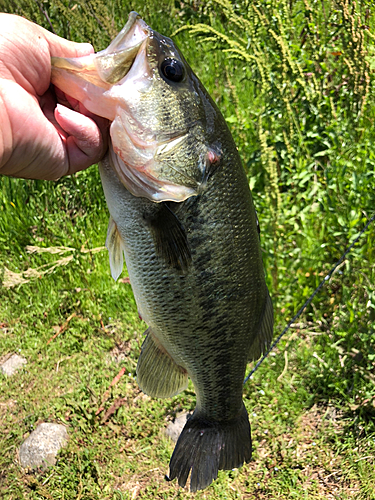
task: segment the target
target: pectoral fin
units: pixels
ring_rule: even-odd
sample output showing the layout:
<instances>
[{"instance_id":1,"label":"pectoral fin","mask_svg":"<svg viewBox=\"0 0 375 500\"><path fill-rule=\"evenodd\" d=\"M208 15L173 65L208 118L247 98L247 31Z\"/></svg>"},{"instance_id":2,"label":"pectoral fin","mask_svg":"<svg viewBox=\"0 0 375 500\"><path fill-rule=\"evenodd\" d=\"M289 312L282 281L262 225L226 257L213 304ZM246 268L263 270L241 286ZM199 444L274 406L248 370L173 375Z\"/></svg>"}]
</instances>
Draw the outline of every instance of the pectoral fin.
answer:
<instances>
[{"instance_id":1,"label":"pectoral fin","mask_svg":"<svg viewBox=\"0 0 375 500\"><path fill-rule=\"evenodd\" d=\"M141 353L137 365L137 379L140 389L146 394L152 397L164 398L174 396L186 388L188 383L188 379L186 370L178 365L174 361L155 336L150 328L146 331L147 335L142 347Z\"/></svg>"},{"instance_id":2,"label":"pectoral fin","mask_svg":"<svg viewBox=\"0 0 375 500\"><path fill-rule=\"evenodd\" d=\"M124 260L123 258L124 244L120 235L116 224L111 215L110 216L107 233L106 246L109 253L109 257L111 273L112 277L116 282L123 269L123 264Z\"/></svg>"},{"instance_id":3,"label":"pectoral fin","mask_svg":"<svg viewBox=\"0 0 375 500\"><path fill-rule=\"evenodd\" d=\"M170 266L183 272L187 272L191 259L191 255L186 233L184 228L176 215L169 207L168 202L159 204L156 211L151 214L144 216L146 222L150 227L154 239L157 252L166 262Z\"/></svg>"},{"instance_id":4,"label":"pectoral fin","mask_svg":"<svg viewBox=\"0 0 375 500\"><path fill-rule=\"evenodd\" d=\"M258 333L251 347L249 355L249 361L253 361L258 359L267 349L272 341L273 333L273 308L271 299L267 289L267 294L265 306Z\"/></svg>"}]
</instances>

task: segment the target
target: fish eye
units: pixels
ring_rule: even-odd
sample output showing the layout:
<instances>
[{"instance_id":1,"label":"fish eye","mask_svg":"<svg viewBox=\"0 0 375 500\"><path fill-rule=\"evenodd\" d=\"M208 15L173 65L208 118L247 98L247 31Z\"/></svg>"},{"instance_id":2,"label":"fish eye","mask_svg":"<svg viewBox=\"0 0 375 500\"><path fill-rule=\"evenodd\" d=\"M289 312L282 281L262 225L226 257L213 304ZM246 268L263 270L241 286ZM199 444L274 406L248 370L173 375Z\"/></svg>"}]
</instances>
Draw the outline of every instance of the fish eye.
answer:
<instances>
[{"instance_id":1,"label":"fish eye","mask_svg":"<svg viewBox=\"0 0 375 500\"><path fill-rule=\"evenodd\" d=\"M181 82L184 77L184 67L181 61L174 59L170 58L166 58L162 63L160 69L162 76L167 80L174 82Z\"/></svg>"}]
</instances>

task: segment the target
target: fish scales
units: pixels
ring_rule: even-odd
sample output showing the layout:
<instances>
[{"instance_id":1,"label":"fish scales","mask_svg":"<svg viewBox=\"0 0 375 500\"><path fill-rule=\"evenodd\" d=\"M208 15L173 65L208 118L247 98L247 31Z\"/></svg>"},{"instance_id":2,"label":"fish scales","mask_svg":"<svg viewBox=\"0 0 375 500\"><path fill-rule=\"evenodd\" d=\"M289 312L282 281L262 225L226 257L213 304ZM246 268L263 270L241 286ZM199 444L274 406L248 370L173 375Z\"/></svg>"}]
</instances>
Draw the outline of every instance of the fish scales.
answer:
<instances>
[{"instance_id":1,"label":"fish scales","mask_svg":"<svg viewBox=\"0 0 375 500\"><path fill-rule=\"evenodd\" d=\"M196 409L184 427L171 458L169 476L184 487L190 475L190 491L206 488L217 476L218 470L238 467L251 459L251 437L249 420L242 398L243 382L247 362L260 356L271 340L273 323L272 306L265 281L258 235L257 220L247 180L236 147L223 117L172 41L150 29L135 13L131 13L127 25L109 47L85 62L90 68L90 82L94 81L92 66L97 66L101 84L92 89L87 83L81 61L54 59L52 81L64 91L83 102L91 110L112 120L110 150L99 166L110 216L107 240L112 274L116 279L121 272L123 252L140 315L149 326L137 366L137 379L141 389L153 397L169 397L185 389L190 376L196 392ZM125 69L121 72L117 61L121 61ZM100 72L105 59L105 76ZM96 104L92 97L96 92L99 96ZM115 61L111 73L110 57Z\"/></svg>"},{"instance_id":2,"label":"fish scales","mask_svg":"<svg viewBox=\"0 0 375 500\"><path fill-rule=\"evenodd\" d=\"M124 235L126 247L126 264L141 315L175 360L187 369L197 391L198 406L219 420L233 418L242 406L242 386L247 360L244 350L250 353L250 348L259 326L252 319L258 315L266 295L266 290L259 249L255 217L245 179L238 180L244 175L239 159L234 157L231 164L225 165L217 172L216 182L203 194L185 201L185 207L178 207L178 218L186 229L192 256L192 263L187 274L183 275L158 258L152 235L143 216L154 209L154 204L146 199L132 197L119 182L118 188L129 201L129 205L120 207L121 213L126 213L127 217L117 218L119 232ZM105 175L113 175L111 169L101 169L104 189L106 185ZM109 207L111 213L115 214L118 209ZM253 224L248 224L248 218L253 219Z\"/></svg>"}]
</instances>

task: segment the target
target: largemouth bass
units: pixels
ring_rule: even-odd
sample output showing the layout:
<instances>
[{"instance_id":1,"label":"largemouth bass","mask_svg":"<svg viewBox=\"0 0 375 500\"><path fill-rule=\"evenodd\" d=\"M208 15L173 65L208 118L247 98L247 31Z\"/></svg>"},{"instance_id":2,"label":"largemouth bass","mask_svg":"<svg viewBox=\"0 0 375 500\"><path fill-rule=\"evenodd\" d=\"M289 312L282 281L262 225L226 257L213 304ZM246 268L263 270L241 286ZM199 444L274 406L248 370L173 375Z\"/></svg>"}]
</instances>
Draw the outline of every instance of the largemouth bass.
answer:
<instances>
[{"instance_id":1,"label":"largemouth bass","mask_svg":"<svg viewBox=\"0 0 375 500\"><path fill-rule=\"evenodd\" d=\"M273 311L264 276L255 212L247 180L233 139L222 115L171 39L154 32L136 13L131 13L127 24L108 48L93 55L75 59L53 59L52 82L63 91L81 102L92 112L111 120L109 150L99 167L110 218L106 244L108 248L112 275L116 280L122 271L124 254L135 298L142 318L149 326L137 366L137 380L142 391L153 397L170 397L185 389L190 376L196 390L196 408L177 441L169 466L169 479L177 478L180 486L185 487L190 473L190 491L206 488L217 476L219 469L233 469L250 460L252 451L249 418L242 399L243 383L247 362L258 358L272 340Z\"/></svg>"}]
</instances>

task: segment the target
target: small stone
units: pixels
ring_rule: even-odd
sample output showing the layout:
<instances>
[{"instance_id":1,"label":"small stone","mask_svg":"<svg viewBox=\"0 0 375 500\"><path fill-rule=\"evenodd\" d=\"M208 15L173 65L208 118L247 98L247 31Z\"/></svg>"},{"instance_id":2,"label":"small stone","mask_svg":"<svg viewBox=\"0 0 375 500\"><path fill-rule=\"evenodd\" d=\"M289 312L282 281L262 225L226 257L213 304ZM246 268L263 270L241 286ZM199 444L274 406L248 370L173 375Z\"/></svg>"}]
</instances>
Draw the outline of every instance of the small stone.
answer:
<instances>
[{"instance_id":1,"label":"small stone","mask_svg":"<svg viewBox=\"0 0 375 500\"><path fill-rule=\"evenodd\" d=\"M23 357L16 354L12 354L7 360L0 364L0 368L4 375L8 376L9 377L13 375L21 368L27 363L27 360Z\"/></svg>"},{"instance_id":2,"label":"small stone","mask_svg":"<svg viewBox=\"0 0 375 500\"><path fill-rule=\"evenodd\" d=\"M68 440L68 435L65 426L53 423L42 423L31 433L21 446L19 450L19 455L20 463L23 468L47 467L56 463L56 456L60 449L65 446Z\"/></svg>"},{"instance_id":3,"label":"small stone","mask_svg":"<svg viewBox=\"0 0 375 500\"><path fill-rule=\"evenodd\" d=\"M191 414L189 413L184 412L180 414L170 423L169 424L165 430L166 435L171 438L174 442L178 442L177 441L187 420L190 418Z\"/></svg>"}]
</instances>

